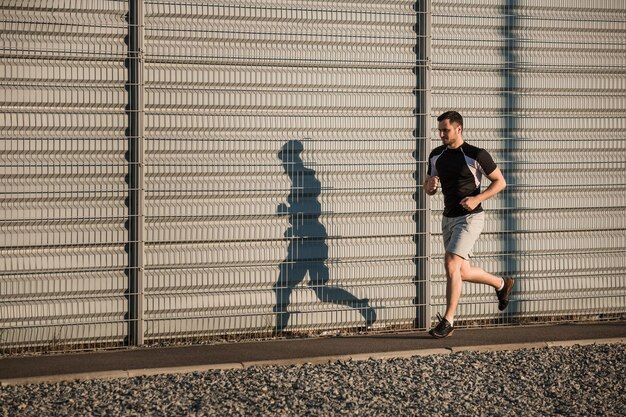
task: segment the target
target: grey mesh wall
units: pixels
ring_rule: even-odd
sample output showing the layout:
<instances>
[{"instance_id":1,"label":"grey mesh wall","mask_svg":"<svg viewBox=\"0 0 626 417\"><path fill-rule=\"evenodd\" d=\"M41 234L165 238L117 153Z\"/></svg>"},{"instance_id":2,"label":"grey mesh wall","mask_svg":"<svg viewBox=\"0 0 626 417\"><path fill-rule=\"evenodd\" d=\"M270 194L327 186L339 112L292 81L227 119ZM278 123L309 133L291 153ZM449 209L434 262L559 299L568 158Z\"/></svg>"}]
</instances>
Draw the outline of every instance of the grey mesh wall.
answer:
<instances>
[{"instance_id":1,"label":"grey mesh wall","mask_svg":"<svg viewBox=\"0 0 626 417\"><path fill-rule=\"evenodd\" d=\"M124 294L126 287L125 223L127 212L124 200L128 191L125 184L126 164L125 67L126 4L122 1L2 1L0 30L2 57L0 64L0 239L0 348L39 345L70 344L76 346L123 342L127 327L124 318L127 308Z\"/></svg>"},{"instance_id":2,"label":"grey mesh wall","mask_svg":"<svg viewBox=\"0 0 626 417\"><path fill-rule=\"evenodd\" d=\"M509 186L499 197L486 203L487 220L486 228L475 249L475 262L489 271L518 279L507 314L498 313L492 289L465 283L458 319L467 322L510 323L532 319L547 320L575 317L611 317L626 312L626 133L626 6L622 0L545 2L537 0L477 1L433 1L432 18L432 126L437 127L436 117L445 110L458 109L465 117L465 140L490 150L503 171ZM445 308L445 281L440 221L442 202L440 195L433 203L432 314ZM433 146L438 145L437 134L433 129Z\"/></svg>"},{"instance_id":3,"label":"grey mesh wall","mask_svg":"<svg viewBox=\"0 0 626 417\"><path fill-rule=\"evenodd\" d=\"M485 204L488 224L476 247L474 262L493 273L515 277L518 281L508 312L498 313L493 292L481 286L466 284L457 319L467 325L625 316L626 310L626 64L626 15L624 1L457 0L453 1L184 1L49 0L2 2L0 80L0 348L77 348L220 336L353 329L373 323L372 329L427 328L431 316L446 305L440 221L442 196L425 199L420 186L429 149L438 144L436 116L452 108L464 114L466 140L491 151L510 184L503 194Z\"/></svg>"},{"instance_id":4,"label":"grey mesh wall","mask_svg":"<svg viewBox=\"0 0 626 417\"><path fill-rule=\"evenodd\" d=\"M376 326L411 325L415 317L415 187L414 132L415 84L415 14L412 1L360 2L255 0L249 2L145 1L145 172L146 178L145 333L146 341L234 333L270 333L276 330L298 332L366 326L376 313Z\"/></svg>"}]
</instances>

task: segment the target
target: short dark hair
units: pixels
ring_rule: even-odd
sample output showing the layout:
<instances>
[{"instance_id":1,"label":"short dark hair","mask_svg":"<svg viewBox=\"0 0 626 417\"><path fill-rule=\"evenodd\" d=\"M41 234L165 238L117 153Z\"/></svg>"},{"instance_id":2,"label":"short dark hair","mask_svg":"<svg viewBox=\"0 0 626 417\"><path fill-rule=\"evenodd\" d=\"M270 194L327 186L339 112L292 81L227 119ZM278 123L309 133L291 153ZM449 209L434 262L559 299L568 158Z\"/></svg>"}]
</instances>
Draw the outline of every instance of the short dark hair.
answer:
<instances>
[{"instance_id":1,"label":"short dark hair","mask_svg":"<svg viewBox=\"0 0 626 417\"><path fill-rule=\"evenodd\" d=\"M455 111L447 111L440 115L437 119L438 122L441 122L445 120L449 120L450 123L456 123L462 127L463 125L463 118L460 113L459 113Z\"/></svg>"}]
</instances>

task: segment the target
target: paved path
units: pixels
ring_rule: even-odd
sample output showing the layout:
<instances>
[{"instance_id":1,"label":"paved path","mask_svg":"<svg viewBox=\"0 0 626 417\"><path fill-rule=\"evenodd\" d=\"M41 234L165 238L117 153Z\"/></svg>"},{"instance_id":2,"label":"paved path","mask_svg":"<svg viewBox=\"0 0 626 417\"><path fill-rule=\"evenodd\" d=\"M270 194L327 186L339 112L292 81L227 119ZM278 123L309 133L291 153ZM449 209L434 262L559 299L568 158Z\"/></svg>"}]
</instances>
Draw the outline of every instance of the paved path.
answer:
<instances>
[{"instance_id":1,"label":"paved path","mask_svg":"<svg viewBox=\"0 0 626 417\"><path fill-rule=\"evenodd\" d=\"M134 349L21 357L8 357L0 360L0 384L16 384L63 381L76 379L111 378L168 373L203 371L209 369L227 369L266 365L331 362L337 360L403 357L418 355L443 354L464 350L506 350L523 348L598 343L626 342L626 320L594 323L524 326L456 330L452 336L444 339L433 339L425 332L409 332L301 339L291 339L211 345Z\"/></svg>"}]
</instances>

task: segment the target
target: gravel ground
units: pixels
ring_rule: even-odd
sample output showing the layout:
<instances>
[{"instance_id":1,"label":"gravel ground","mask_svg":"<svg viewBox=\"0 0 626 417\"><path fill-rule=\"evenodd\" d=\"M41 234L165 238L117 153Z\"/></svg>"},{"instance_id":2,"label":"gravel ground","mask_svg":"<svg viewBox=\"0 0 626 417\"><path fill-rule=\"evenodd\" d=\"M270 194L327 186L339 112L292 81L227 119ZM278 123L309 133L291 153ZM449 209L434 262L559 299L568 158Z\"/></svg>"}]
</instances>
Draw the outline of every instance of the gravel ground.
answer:
<instances>
[{"instance_id":1,"label":"gravel ground","mask_svg":"<svg viewBox=\"0 0 626 417\"><path fill-rule=\"evenodd\" d=\"M224 371L49 384L0 387L0 411L3 416L98 415L117 416L142 415L176 416L198 415L215 416L233 415L250 416L287 415L291 416L374 415L441 415L562 416L626 415L626 345L615 344L549 348L483 353L471 352L387 360L353 361L319 365L260 367Z\"/></svg>"}]
</instances>

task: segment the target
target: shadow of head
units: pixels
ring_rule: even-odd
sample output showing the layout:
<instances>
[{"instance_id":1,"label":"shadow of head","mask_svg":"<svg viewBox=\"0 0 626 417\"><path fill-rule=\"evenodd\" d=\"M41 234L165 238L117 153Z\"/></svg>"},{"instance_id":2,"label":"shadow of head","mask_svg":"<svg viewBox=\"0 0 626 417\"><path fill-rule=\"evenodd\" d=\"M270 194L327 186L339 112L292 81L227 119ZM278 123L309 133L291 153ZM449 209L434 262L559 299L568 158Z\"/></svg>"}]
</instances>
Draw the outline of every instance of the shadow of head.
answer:
<instances>
[{"instance_id":1,"label":"shadow of head","mask_svg":"<svg viewBox=\"0 0 626 417\"><path fill-rule=\"evenodd\" d=\"M300 156L304 148L302 142L298 140L291 140L286 142L278 153L278 157L282 162L284 170L289 173L295 165L301 165L303 162Z\"/></svg>"}]
</instances>

